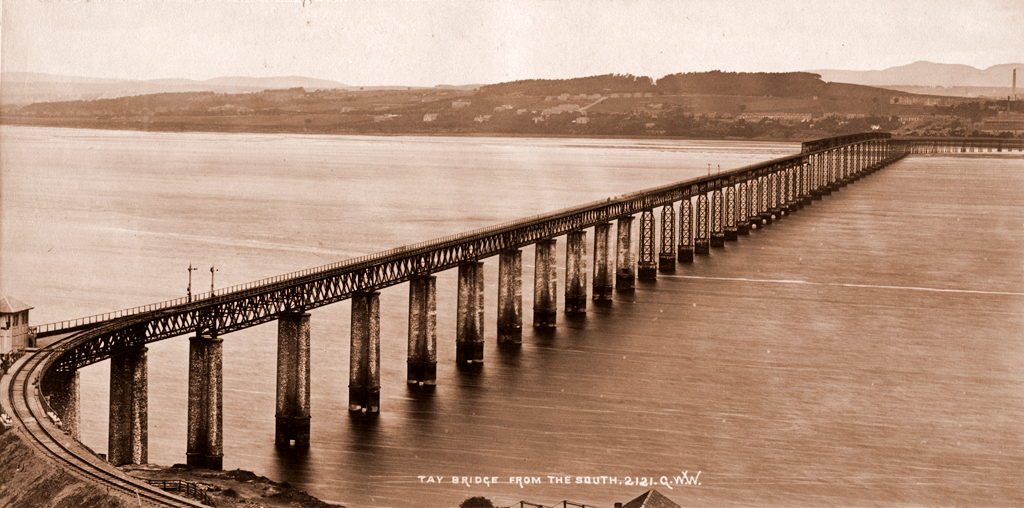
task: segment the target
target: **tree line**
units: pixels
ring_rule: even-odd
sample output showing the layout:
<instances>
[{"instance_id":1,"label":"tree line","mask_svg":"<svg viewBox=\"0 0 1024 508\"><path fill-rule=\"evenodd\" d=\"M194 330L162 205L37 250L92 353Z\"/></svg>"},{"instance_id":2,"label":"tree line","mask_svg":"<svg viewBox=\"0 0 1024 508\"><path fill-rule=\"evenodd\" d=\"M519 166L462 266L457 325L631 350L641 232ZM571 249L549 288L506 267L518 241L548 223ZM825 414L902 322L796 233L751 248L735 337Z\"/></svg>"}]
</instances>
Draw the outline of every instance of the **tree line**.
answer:
<instances>
[{"instance_id":1,"label":"tree line","mask_svg":"<svg viewBox=\"0 0 1024 508\"><path fill-rule=\"evenodd\" d=\"M678 73L665 76L656 81L649 77L626 74L612 74L559 80L545 79L519 80L480 87L480 92L489 95L506 95L519 94L537 96L558 95L564 93L580 94L637 93L659 93L668 95L689 94L703 94L808 98L815 95L823 95L827 89L827 85L818 74L803 72L779 73L741 73L716 71L706 72Z\"/></svg>"}]
</instances>

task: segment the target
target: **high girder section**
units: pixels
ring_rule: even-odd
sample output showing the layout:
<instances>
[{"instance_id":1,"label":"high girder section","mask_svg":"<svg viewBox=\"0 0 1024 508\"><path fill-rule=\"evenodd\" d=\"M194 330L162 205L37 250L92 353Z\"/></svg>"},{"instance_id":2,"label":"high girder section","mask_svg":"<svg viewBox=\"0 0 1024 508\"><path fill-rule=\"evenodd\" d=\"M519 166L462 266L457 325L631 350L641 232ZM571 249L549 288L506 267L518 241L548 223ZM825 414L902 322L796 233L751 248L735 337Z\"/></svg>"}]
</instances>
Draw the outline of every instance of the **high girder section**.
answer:
<instances>
[{"instance_id":1,"label":"high girder section","mask_svg":"<svg viewBox=\"0 0 1024 508\"><path fill-rule=\"evenodd\" d=\"M356 293L374 291L406 282L413 277L435 273L569 233L637 214L695 196L701 196L759 178L776 177L789 168L809 164L809 158L818 152L808 150L805 142L805 151L795 155L772 160L715 175L669 184L567 209L396 249L319 268L217 291L194 301L167 306L157 304L148 307L158 309L104 322L60 345L53 361L55 370L69 371L97 362L144 344L176 336L195 333L217 336L278 319L282 314L310 310L350 298ZM874 143L879 151L890 136L886 133L868 133L824 140L825 150L835 150L853 143Z\"/></svg>"}]
</instances>

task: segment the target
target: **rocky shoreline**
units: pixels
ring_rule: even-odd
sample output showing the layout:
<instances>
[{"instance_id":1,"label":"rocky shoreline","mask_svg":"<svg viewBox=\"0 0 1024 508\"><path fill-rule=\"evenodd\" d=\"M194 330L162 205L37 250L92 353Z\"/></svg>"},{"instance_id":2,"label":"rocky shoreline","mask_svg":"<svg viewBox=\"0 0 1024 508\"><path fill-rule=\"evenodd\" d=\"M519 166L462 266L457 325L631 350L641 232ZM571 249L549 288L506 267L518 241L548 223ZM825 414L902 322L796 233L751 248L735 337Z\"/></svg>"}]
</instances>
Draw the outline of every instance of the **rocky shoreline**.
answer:
<instances>
[{"instance_id":1,"label":"rocky shoreline","mask_svg":"<svg viewBox=\"0 0 1024 508\"><path fill-rule=\"evenodd\" d=\"M124 466L119 468L126 474L138 479L149 480L176 480L193 484L208 495L217 508L296 508L343 508L342 504L321 500L293 487L286 482L276 482L267 478L245 470L221 471L196 468L179 464L170 467L149 464L143 465ZM181 492L173 492L184 497L193 497Z\"/></svg>"}]
</instances>

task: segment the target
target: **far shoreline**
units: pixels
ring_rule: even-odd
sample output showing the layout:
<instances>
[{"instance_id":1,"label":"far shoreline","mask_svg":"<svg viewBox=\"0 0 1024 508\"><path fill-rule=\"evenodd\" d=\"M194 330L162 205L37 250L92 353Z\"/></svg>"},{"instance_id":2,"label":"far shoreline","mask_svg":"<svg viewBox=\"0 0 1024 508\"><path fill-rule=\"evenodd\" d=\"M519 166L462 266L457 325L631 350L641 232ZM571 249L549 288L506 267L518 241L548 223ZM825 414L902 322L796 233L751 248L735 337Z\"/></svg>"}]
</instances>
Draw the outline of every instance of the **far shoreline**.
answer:
<instances>
[{"instance_id":1,"label":"far shoreline","mask_svg":"<svg viewBox=\"0 0 1024 508\"><path fill-rule=\"evenodd\" d=\"M691 141L712 141L798 143L840 135L822 131L818 135L787 138L775 136L745 137L711 136L706 137L626 134L620 135L555 133L548 134L486 132L313 132L306 130L272 129L165 129L126 125L69 125L56 122L43 122L31 121L27 122L13 121L9 118L0 118L0 126L52 128L111 131L160 133L257 134L278 134L324 136L361 136L386 138L405 137L496 138L523 139L609 139Z\"/></svg>"}]
</instances>

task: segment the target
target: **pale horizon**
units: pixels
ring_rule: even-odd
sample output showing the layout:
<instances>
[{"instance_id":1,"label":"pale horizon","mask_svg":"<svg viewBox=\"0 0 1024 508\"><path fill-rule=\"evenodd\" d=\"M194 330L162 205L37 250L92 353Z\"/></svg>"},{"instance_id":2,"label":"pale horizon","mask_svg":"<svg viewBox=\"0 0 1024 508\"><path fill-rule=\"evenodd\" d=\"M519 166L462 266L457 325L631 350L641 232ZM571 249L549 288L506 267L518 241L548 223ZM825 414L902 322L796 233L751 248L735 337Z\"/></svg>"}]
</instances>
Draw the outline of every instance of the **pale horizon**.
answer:
<instances>
[{"instance_id":1,"label":"pale horizon","mask_svg":"<svg viewBox=\"0 0 1024 508\"><path fill-rule=\"evenodd\" d=\"M329 80L356 86L419 86L484 84L529 79L561 79L609 74L632 74L656 79L679 72L790 72L829 69L861 71L886 69L921 61L965 65L979 69L1024 61L1024 48L1019 42L1024 19L1024 7L1017 1L968 2L956 0L892 2L877 0L806 3L793 0L707 2L699 5L652 0L591 2L517 0L508 2L410 1L173 1L149 0L70 2L7 0L3 2L2 71L48 73L62 76L125 80L302 77Z\"/></svg>"},{"instance_id":2,"label":"pale horizon","mask_svg":"<svg viewBox=\"0 0 1024 508\"><path fill-rule=\"evenodd\" d=\"M4 74L13 74L17 73L46 75L58 78L107 80L131 82L186 80L199 83L219 79L285 79L292 78L341 82L334 80L298 75L254 76L217 76L206 79L196 79L173 77L136 79L128 78L100 78L92 76L77 76L29 71L3 71ZM357 83L341 83L347 86L359 86L380 87L384 88L413 86L426 88L440 86L452 86L459 87L464 86L496 84L500 82L493 83L437 83L433 85L408 85L401 83L378 85L364 85ZM887 69L868 69L863 71L847 69L808 69L797 71L776 71L780 72L811 72L827 70L863 72L883 71ZM1020 65L1024 68L1024 63L1012 62L1008 62L983 68L971 67L983 71L991 67L1006 65ZM567 78L522 78L525 79L568 79L610 74L614 73L604 73L584 76L575 76ZM950 64L939 62L926 62L941 65L966 65L964 64ZM775 71L722 71L726 72L777 72ZM926 61L919 61L890 67L900 67ZM666 76L648 76L656 81ZM717 69L711 69L704 71L684 71L687 72L711 72Z\"/></svg>"}]
</instances>

